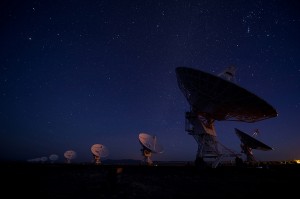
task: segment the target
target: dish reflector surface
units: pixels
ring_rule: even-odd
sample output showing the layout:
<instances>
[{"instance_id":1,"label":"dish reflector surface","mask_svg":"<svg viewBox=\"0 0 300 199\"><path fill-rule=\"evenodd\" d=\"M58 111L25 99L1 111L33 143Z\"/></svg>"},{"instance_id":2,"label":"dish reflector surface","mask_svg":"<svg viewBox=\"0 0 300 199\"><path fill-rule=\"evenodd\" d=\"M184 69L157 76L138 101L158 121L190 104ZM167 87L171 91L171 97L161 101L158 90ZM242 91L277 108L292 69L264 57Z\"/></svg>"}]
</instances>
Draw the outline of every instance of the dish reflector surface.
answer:
<instances>
[{"instance_id":1,"label":"dish reflector surface","mask_svg":"<svg viewBox=\"0 0 300 199\"><path fill-rule=\"evenodd\" d=\"M49 157L50 160L52 161L56 161L58 159L58 155L54 154L51 154Z\"/></svg>"},{"instance_id":2,"label":"dish reflector surface","mask_svg":"<svg viewBox=\"0 0 300 199\"><path fill-rule=\"evenodd\" d=\"M94 144L93 146L92 144L91 150L92 152L95 156L104 157L108 156L109 153L107 147L103 146L105 145L99 144Z\"/></svg>"},{"instance_id":3,"label":"dish reflector surface","mask_svg":"<svg viewBox=\"0 0 300 199\"><path fill-rule=\"evenodd\" d=\"M244 144L248 147L252 148L253 149L263 150L264 151L273 150L273 148L265 144L260 141L259 141L253 137L247 134L236 128L235 127L235 131L237 135L243 144Z\"/></svg>"},{"instance_id":4,"label":"dish reflector surface","mask_svg":"<svg viewBox=\"0 0 300 199\"><path fill-rule=\"evenodd\" d=\"M76 156L76 152L72 150L69 150L64 153L64 157L70 160L75 158Z\"/></svg>"},{"instance_id":5,"label":"dish reflector surface","mask_svg":"<svg viewBox=\"0 0 300 199\"><path fill-rule=\"evenodd\" d=\"M252 93L234 83L217 76L195 69L186 67L178 67L176 70L177 80L180 88L191 106L193 112L206 118L209 118L220 121L225 120L249 122L254 122L274 117L278 115L274 108L264 100Z\"/></svg>"},{"instance_id":6,"label":"dish reflector surface","mask_svg":"<svg viewBox=\"0 0 300 199\"><path fill-rule=\"evenodd\" d=\"M154 153L161 153L163 152L163 148L159 143L158 145L156 136L153 136L146 133L140 133L139 136L139 140L142 145L149 150Z\"/></svg>"}]
</instances>

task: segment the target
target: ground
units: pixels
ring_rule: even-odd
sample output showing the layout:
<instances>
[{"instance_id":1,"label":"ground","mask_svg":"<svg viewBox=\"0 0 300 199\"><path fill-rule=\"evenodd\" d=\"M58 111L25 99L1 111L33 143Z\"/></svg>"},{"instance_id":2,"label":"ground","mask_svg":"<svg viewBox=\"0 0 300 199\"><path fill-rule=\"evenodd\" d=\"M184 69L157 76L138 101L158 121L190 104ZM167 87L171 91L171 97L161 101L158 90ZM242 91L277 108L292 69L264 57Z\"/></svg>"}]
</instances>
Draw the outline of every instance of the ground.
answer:
<instances>
[{"instance_id":1,"label":"ground","mask_svg":"<svg viewBox=\"0 0 300 199\"><path fill-rule=\"evenodd\" d=\"M300 166L292 165L285 167L246 168L234 167L204 168L198 168L192 165L178 166L171 166L119 165L112 165L44 164L2 164L1 172L3 193L8 194L9 198L17 196L36 198L85 198L141 198L145 199L162 198L166 199L177 198L194 198L209 197L213 198L222 197L240 198L244 197L275 196L291 196L295 195L295 180L299 179L300 175Z\"/></svg>"}]
</instances>

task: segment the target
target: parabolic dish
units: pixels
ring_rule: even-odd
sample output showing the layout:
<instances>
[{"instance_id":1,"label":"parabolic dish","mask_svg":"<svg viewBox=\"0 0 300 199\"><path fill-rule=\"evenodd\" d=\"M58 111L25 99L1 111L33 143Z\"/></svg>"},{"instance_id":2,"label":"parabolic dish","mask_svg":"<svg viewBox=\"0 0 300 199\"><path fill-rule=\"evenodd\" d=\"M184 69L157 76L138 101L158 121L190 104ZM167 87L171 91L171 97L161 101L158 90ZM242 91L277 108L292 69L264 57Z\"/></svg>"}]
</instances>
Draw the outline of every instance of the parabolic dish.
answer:
<instances>
[{"instance_id":1,"label":"parabolic dish","mask_svg":"<svg viewBox=\"0 0 300 199\"><path fill-rule=\"evenodd\" d=\"M93 146L92 144L91 151L95 156L101 157L105 157L108 156L109 153L107 147L103 146L105 145L99 144L94 144Z\"/></svg>"},{"instance_id":2,"label":"parabolic dish","mask_svg":"<svg viewBox=\"0 0 300 199\"><path fill-rule=\"evenodd\" d=\"M237 135L243 144L244 144L249 147L253 149L263 150L264 151L273 150L273 148L259 141L253 137L252 137L249 135L236 128L235 127L235 131Z\"/></svg>"},{"instance_id":3,"label":"parabolic dish","mask_svg":"<svg viewBox=\"0 0 300 199\"><path fill-rule=\"evenodd\" d=\"M153 136L146 133L140 133L139 136L139 140L142 145L149 150L154 153L162 153L163 151L163 147L159 144L157 142L156 136Z\"/></svg>"},{"instance_id":4,"label":"parabolic dish","mask_svg":"<svg viewBox=\"0 0 300 199\"><path fill-rule=\"evenodd\" d=\"M199 115L220 121L225 120L249 122L254 122L274 117L278 115L276 110L268 103L259 97L234 83L217 76L195 69L184 67L177 67L176 70L177 80L180 88L191 106L193 112Z\"/></svg>"},{"instance_id":5,"label":"parabolic dish","mask_svg":"<svg viewBox=\"0 0 300 199\"><path fill-rule=\"evenodd\" d=\"M51 154L49 157L50 160L52 161L56 161L58 159L58 155L54 154Z\"/></svg>"},{"instance_id":6,"label":"parabolic dish","mask_svg":"<svg viewBox=\"0 0 300 199\"><path fill-rule=\"evenodd\" d=\"M47 161L48 159L48 157L44 156L43 157L42 156L40 160L43 162Z\"/></svg>"},{"instance_id":7,"label":"parabolic dish","mask_svg":"<svg viewBox=\"0 0 300 199\"><path fill-rule=\"evenodd\" d=\"M69 150L65 152L64 155L65 158L70 160L75 158L76 156L76 152L72 150Z\"/></svg>"}]
</instances>

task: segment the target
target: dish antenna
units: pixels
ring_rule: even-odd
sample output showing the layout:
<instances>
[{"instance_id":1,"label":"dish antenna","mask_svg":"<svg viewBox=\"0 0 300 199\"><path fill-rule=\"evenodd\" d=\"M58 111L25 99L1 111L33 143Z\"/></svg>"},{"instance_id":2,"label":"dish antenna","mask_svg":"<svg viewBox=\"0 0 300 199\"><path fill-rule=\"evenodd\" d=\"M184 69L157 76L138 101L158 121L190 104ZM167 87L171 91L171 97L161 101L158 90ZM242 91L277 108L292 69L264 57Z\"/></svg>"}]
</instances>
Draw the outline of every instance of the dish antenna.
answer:
<instances>
[{"instance_id":1,"label":"dish antenna","mask_svg":"<svg viewBox=\"0 0 300 199\"><path fill-rule=\"evenodd\" d=\"M251 123L275 117L278 115L275 109L265 101L252 93L230 81L235 73L235 69L230 67L218 76L213 75L196 69L185 67L177 67L176 70L177 81L180 88L190 105L190 111L185 113L186 125L185 130L194 137L198 144L198 149L195 163L201 165L210 165L215 168L224 156L237 156L236 154L224 153L219 150L220 143L217 140L217 136L214 125L214 121L238 121Z\"/></svg>"},{"instance_id":2,"label":"dish antenna","mask_svg":"<svg viewBox=\"0 0 300 199\"><path fill-rule=\"evenodd\" d=\"M41 160L41 158L32 158L34 159L29 159L26 161L31 162L40 162Z\"/></svg>"},{"instance_id":3,"label":"dish antenna","mask_svg":"<svg viewBox=\"0 0 300 199\"><path fill-rule=\"evenodd\" d=\"M48 157L44 156L40 158L41 162L44 163L48 160Z\"/></svg>"},{"instance_id":4,"label":"dish antenna","mask_svg":"<svg viewBox=\"0 0 300 199\"><path fill-rule=\"evenodd\" d=\"M49 156L49 160L52 162L50 163L54 163L57 159L58 161L58 157L60 157L56 154L52 154Z\"/></svg>"},{"instance_id":5,"label":"dish antenna","mask_svg":"<svg viewBox=\"0 0 300 199\"><path fill-rule=\"evenodd\" d=\"M155 136L150 135L146 133L140 133L139 136L139 141L142 146L141 152L142 150L142 155L144 156L144 160L148 165L152 165L153 163L151 159L152 153L163 153L163 148L157 141L157 137Z\"/></svg>"},{"instance_id":6,"label":"dish antenna","mask_svg":"<svg viewBox=\"0 0 300 199\"><path fill-rule=\"evenodd\" d=\"M255 149L265 151L273 150L273 148L257 140L254 136L256 136L258 132L257 129L254 133L253 136L251 136L247 134L236 128L235 127L235 132L241 141L240 148L241 146L242 152L243 153L245 153L247 161L250 163L252 163L256 162L256 161L253 154L252 149Z\"/></svg>"},{"instance_id":7,"label":"dish antenna","mask_svg":"<svg viewBox=\"0 0 300 199\"><path fill-rule=\"evenodd\" d=\"M39 162L43 162L47 161L47 157L37 157L39 158L35 158L27 160L29 162L35 162L35 163Z\"/></svg>"},{"instance_id":8,"label":"dish antenna","mask_svg":"<svg viewBox=\"0 0 300 199\"><path fill-rule=\"evenodd\" d=\"M64 156L66 160L67 163L71 163L71 160L75 158L76 158L76 152L72 150L67 150L64 154Z\"/></svg>"},{"instance_id":9,"label":"dish antenna","mask_svg":"<svg viewBox=\"0 0 300 199\"><path fill-rule=\"evenodd\" d=\"M109 153L107 148L104 145L100 144L94 144L93 146L92 144L91 151L92 152L94 159L96 165L101 164L100 158L103 157L109 156L108 155Z\"/></svg>"},{"instance_id":10,"label":"dish antenna","mask_svg":"<svg viewBox=\"0 0 300 199\"><path fill-rule=\"evenodd\" d=\"M235 78L236 68L234 66L230 66L225 69L225 70L218 74L218 76L223 78L229 81L235 82L236 81Z\"/></svg>"}]
</instances>

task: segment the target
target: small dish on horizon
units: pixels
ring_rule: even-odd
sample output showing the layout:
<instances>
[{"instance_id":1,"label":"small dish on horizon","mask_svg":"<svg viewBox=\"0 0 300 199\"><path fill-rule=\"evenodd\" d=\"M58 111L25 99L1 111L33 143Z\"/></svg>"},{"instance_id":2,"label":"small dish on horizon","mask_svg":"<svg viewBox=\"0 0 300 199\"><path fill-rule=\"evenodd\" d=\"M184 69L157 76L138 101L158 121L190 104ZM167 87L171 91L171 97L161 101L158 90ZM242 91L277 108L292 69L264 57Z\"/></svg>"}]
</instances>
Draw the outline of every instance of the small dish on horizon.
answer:
<instances>
[{"instance_id":1,"label":"small dish on horizon","mask_svg":"<svg viewBox=\"0 0 300 199\"><path fill-rule=\"evenodd\" d=\"M109 151L108 151L107 147L101 144L94 144L93 146L92 144L91 151L92 153L94 158L95 164L101 164L101 162L100 158L103 157L107 157L109 155Z\"/></svg>"},{"instance_id":2,"label":"small dish on horizon","mask_svg":"<svg viewBox=\"0 0 300 199\"><path fill-rule=\"evenodd\" d=\"M153 163L150 157L152 156L152 153L163 153L164 151L163 147L157 142L157 138L155 135L151 135L142 132L142 133L139 134L139 141L142 146L141 152L142 150L142 155L144 156L144 160L148 165L152 165Z\"/></svg>"},{"instance_id":3,"label":"small dish on horizon","mask_svg":"<svg viewBox=\"0 0 300 199\"><path fill-rule=\"evenodd\" d=\"M59 156L56 154L52 154L49 156L49 160L53 163L54 161L58 160Z\"/></svg>"},{"instance_id":4,"label":"small dish on horizon","mask_svg":"<svg viewBox=\"0 0 300 199\"><path fill-rule=\"evenodd\" d=\"M76 158L76 156L77 156L75 151L73 150L67 150L64 154L65 159L66 157L66 162L69 163L71 163L71 160Z\"/></svg>"}]
</instances>

